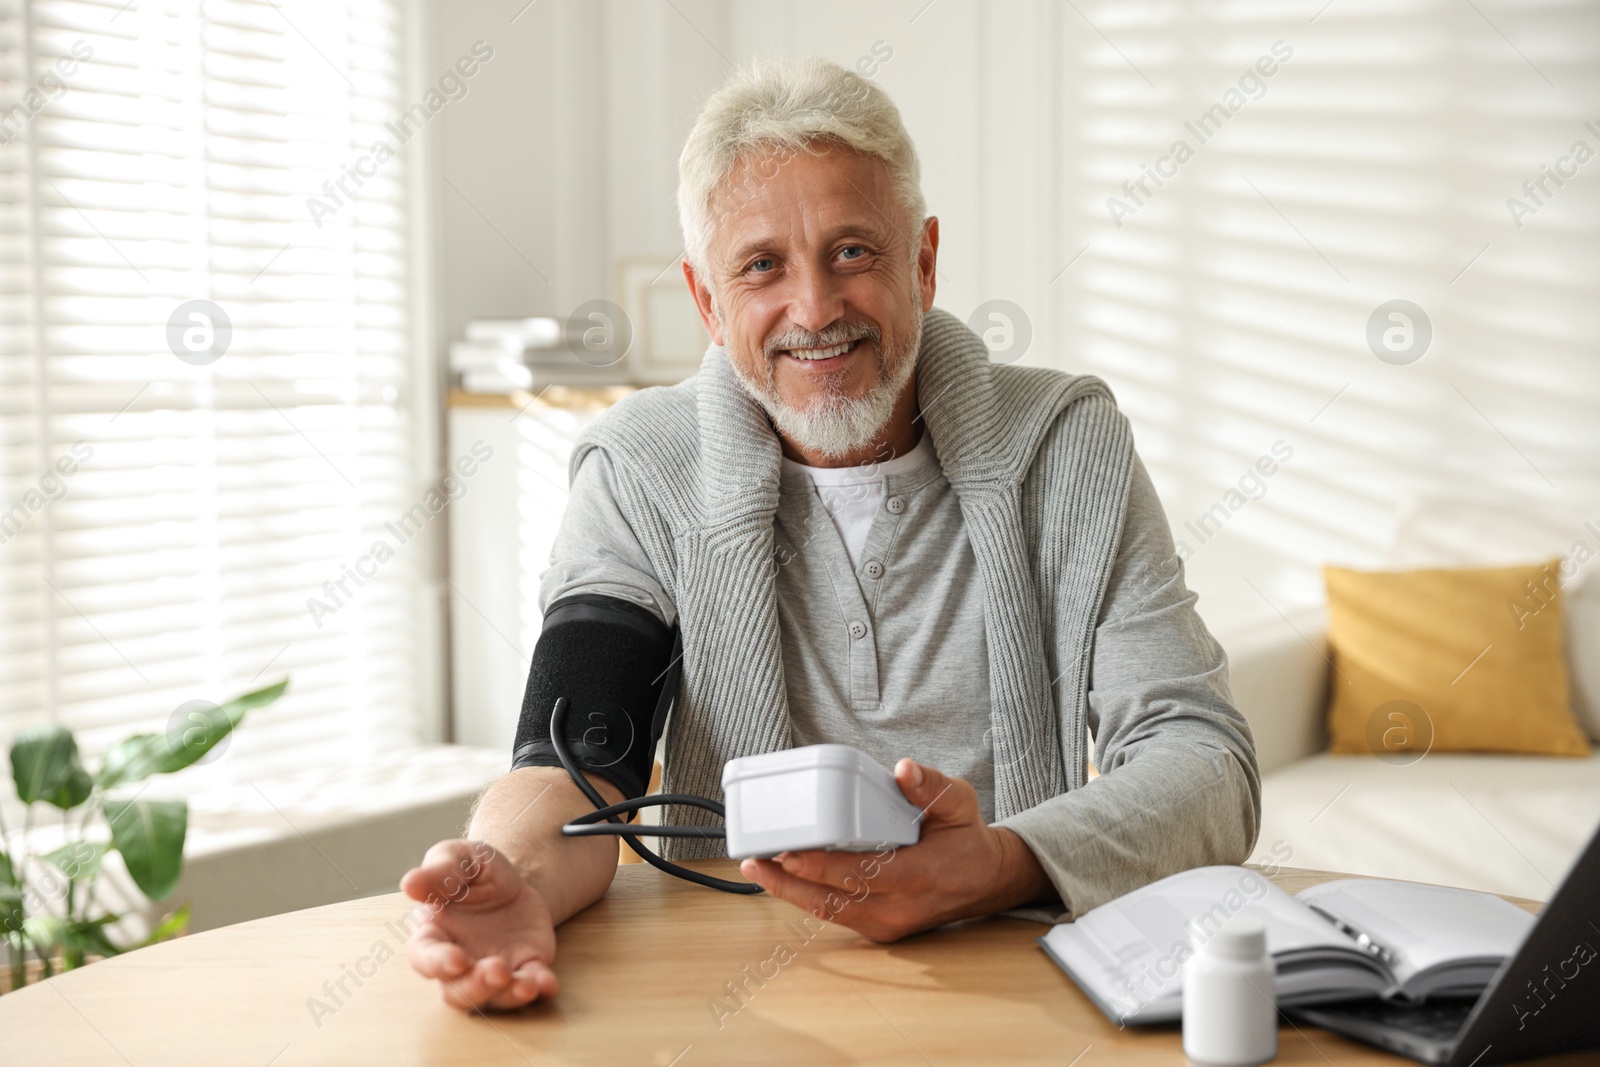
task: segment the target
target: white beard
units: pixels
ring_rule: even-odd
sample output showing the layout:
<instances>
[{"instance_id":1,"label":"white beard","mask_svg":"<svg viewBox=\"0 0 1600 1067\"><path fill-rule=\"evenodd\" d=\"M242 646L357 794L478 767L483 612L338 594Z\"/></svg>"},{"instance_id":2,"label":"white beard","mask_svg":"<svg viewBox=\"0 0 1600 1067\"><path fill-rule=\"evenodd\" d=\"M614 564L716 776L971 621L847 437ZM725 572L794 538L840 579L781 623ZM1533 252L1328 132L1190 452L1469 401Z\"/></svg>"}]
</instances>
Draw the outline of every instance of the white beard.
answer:
<instances>
[{"instance_id":1,"label":"white beard","mask_svg":"<svg viewBox=\"0 0 1600 1067\"><path fill-rule=\"evenodd\" d=\"M742 388L761 405L781 433L803 449L831 459L868 448L889 420L901 393L914 372L921 340L920 287L914 280L915 328L905 345L887 352L875 330L862 324L837 323L816 334L790 330L768 341L761 366L766 370L761 380L750 380L733 362ZM823 347L863 338L874 345L880 382L864 397L838 395L826 381L804 409L792 406L783 400L776 385L774 368L778 350L799 347ZM713 299L713 310L721 324L721 317Z\"/></svg>"}]
</instances>

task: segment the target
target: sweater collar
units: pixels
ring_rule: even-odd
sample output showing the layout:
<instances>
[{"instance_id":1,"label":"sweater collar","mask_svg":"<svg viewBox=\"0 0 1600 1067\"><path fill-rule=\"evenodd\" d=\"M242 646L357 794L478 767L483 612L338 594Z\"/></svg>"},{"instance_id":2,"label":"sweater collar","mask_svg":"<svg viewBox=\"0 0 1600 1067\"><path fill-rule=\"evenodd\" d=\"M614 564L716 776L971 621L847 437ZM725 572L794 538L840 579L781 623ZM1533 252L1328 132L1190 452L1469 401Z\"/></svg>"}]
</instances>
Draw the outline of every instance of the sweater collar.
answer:
<instances>
[{"instance_id":1,"label":"sweater collar","mask_svg":"<svg viewBox=\"0 0 1600 1067\"><path fill-rule=\"evenodd\" d=\"M925 314L916 377L921 416L933 441L946 477L959 493L993 487L1013 480L1018 466L1014 449L1007 448L1016 427L1002 437L992 365L982 340L949 312L934 308ZM763 407L744 390L725 346L711 345L704 356L699 375L698 408L702 453L702 496L707 526L715 527L763 516L770 519L778 504L782 453L778 438Z\"/></svg>"}]
</instances>

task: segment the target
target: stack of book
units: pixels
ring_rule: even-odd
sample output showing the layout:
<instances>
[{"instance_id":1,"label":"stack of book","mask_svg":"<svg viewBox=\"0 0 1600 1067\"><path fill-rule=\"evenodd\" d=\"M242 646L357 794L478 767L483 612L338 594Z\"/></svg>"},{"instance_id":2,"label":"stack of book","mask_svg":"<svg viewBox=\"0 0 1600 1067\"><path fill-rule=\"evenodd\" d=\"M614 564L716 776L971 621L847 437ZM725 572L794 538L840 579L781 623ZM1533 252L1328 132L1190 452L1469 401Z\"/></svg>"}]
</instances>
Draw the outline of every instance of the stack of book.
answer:
<instances>
[{"instance_id":1,"label":"stack of book","mask_svg":"<svg viewBox=\"0 0 1600 1067\"><path fill-rule=\"evenodd\" d=\"M467 392L504 394L549 385L594 386L627 383L629 374L625 360L602 366L578 357L568 340L566 324L557 318L540 317L521 319L468 321L465 338L450 345L450 370L460 376L460 387Z\"/></svg>"},{"instance_id":2,"label":"stack of book","mask_svg":"<svg viewBox=\"0 0 1600 1067\"><path fill-rule=\"evenodd\" d=\"M552 318L530 318L515 320L472 320L467 325L465 340L453 342L450 352L450 369L461 376L461 387L469 393L506 393L531 388L534 376L526 357L529 350L548 349L560 346L562 341L561 322Z\"/></svg>"}]
</instances>

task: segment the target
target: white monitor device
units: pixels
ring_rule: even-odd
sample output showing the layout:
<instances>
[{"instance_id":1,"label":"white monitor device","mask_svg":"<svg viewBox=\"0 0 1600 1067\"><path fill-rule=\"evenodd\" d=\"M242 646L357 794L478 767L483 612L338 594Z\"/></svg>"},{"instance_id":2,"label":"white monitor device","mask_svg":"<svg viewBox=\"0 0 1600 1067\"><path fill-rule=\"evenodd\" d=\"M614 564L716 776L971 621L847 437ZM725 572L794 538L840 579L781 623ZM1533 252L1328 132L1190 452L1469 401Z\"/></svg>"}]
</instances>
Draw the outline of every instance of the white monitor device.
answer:
<instances>
[{"instance_id":1,"label":"white monitor device","mask_svg":"<svg viewBox=\"0 0 1600 1067\"><path fill-rule=\"evenodd\" d=\"M810 849L861 851L914 844L919 840L922 812L904 798L891 772L864 753L848 745L822 744L730 760L725 766L722 780L726 810L727 855L735 859L770 857L784 851Z\"/></svg>"}]
</instances>

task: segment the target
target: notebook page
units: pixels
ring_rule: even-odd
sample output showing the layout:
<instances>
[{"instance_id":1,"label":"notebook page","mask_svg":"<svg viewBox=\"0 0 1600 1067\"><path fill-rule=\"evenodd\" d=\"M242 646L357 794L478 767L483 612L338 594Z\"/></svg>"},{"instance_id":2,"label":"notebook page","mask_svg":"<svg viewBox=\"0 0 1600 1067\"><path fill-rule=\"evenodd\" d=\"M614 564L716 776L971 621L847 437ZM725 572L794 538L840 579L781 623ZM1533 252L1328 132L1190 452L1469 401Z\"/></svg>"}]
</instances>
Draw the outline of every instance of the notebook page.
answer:
<instances>
[{"instance_id":1,"label":"notebook page","mask_svg":"<svg viewBox=\"0 0 1600 1067\"><path fill-rule=\"evenodd\" d=\"M1269 951L1275 956L1333 946L1348 951L1353 947L1349 939L1258 873L1242 867L1216 866L1182 872L1131 892L1083 915L1073 923L1054 926L1044 939L1051 952L1091 993L1108 1015L1122 1019L1172 1017L1181 996L1181 963L1192 943L1189 920L1198 920L1207 937L1232 916L1248 910L1266 924Z\"/></svg>"},{"instance_id":2,"label":"notebook page","mask_svg":"<svg viewBox=\"0 0 1600 1067\"><path fill-rule=\"evenodd\" d=\"M1374 879L1340 879L1298 893L1300 902L1322 908L1392 951L1396 957L1392 967L1401 986L1415 974L1454 960L1499 959L1513 955L1534 925L1535 916L1494 895L1462 889Z\"/></svg>"}]
</instances>

